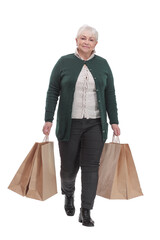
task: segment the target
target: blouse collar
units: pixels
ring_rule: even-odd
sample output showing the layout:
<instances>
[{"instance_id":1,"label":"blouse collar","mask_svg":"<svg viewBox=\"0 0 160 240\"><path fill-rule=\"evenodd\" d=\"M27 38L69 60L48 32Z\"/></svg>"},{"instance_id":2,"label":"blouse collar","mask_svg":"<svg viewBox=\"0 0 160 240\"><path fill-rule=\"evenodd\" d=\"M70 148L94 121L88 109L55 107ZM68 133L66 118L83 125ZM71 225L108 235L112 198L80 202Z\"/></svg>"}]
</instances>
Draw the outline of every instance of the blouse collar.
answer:
<instances>
[{"instance_id":1,"label":"blouse collar","mask_svg":"<svg viewBox=\"0 0 160 240\"><path fill-rule=\"evenodd\" d=\"M79 48L76 48L75 53L76 56L81 59L84 60L79 54L78 49ZM87 60L87 61L93 58L95 54L95 52L97 51L93 50L91 55Z\"/></svg>"}]
</instances>

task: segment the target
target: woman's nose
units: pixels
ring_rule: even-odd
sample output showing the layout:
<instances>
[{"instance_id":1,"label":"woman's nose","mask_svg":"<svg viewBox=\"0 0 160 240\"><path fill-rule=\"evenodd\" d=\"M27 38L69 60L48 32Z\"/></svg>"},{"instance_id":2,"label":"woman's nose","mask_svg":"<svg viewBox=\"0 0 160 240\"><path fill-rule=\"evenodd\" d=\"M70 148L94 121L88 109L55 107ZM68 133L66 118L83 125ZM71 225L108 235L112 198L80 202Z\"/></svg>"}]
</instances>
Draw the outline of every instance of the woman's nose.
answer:
<instances>
[{"instance_id":1,"label":"woman's nose","mask_svg":"<svg viewBox=\"0 0 160 240\"><path fill-rule=\"evenodd\" d=\"M84 42L86 43L84 44L88 44L89 42L90 41L86 39Z\"/></svg>"}]
</instances>

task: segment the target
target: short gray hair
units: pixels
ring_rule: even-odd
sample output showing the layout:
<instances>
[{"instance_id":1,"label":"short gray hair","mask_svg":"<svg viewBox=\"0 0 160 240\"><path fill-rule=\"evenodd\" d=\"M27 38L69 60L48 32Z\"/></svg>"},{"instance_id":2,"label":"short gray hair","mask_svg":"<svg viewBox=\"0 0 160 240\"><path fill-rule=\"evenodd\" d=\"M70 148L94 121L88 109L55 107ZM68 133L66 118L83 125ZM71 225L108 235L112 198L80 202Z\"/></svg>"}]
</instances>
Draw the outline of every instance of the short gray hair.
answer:
<instances>
[{"instance_id":1,"label":"short gray hair","mask_svg":"<svg viewBox=\"0 0 160 240\"><path fill-rule=\"evenodd\" d=\"M97 41L98 39L98 33L96 29L90 26L85 24L86 25L84 25L81 27L79 29L77 33L77 39L84 31L88 31L91 32L92 36L93 34Z\"/></svg>"}]
</instances>

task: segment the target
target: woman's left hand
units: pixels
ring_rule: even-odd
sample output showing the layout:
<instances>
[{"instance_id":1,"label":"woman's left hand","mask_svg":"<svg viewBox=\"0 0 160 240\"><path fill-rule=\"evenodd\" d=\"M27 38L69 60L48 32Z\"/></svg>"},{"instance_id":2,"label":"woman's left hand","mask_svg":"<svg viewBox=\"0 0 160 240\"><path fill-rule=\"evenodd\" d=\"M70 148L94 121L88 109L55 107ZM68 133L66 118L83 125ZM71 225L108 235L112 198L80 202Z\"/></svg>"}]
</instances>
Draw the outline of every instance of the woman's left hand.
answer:
<instances>
[{"instance_id":1,"label":"woman's left hand","mask_svg":"<svg viewBox=\"0 0 160 240\"><path fill-rule=\"evenodd\" d=\"M116 124L112 124L111 126L113 130L115 135L118 136L120 135L120 129L118 125Z\"/></svg>"}]
</instances>

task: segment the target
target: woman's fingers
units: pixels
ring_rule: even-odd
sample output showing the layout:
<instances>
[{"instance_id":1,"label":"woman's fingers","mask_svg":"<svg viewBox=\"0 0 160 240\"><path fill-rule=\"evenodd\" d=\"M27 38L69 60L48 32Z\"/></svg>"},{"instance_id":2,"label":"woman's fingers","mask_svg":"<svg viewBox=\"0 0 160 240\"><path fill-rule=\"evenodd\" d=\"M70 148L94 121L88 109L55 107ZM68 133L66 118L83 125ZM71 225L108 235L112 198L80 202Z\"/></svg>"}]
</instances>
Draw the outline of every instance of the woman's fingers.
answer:
<instances>
[{"instance_id":1,"label":"woman's fingers","mask_svg":"<svg viewBox=\"0 0 160 240\"><path fill-rule=\"evenodd\" d=\"M42 130L45 135L49 135L52 125L52 123L48 122L46 122L43 128L43 130Z\"/></svg>"},{"instance_id":2,"label":"woman's fingers","mask_svg":"<svg viewBox=\"0 0 160 240\"><path fill-rule=\"evenodd\" d=\"M116 124L112 124L112 128L114 132L115 135L118 136L120 135L120 129L118 125Z\"/></svg>"}]
</instances>

